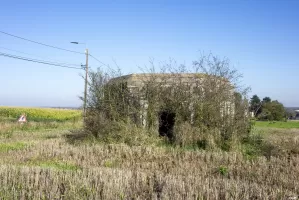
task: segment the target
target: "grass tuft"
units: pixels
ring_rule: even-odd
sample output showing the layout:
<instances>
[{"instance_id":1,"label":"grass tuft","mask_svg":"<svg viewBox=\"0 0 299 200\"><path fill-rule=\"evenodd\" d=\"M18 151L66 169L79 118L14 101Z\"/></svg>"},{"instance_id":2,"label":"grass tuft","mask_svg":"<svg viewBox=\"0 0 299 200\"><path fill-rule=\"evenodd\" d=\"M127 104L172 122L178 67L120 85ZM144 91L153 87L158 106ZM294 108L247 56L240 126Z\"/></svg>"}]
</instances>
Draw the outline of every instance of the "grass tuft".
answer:
<instances>
[{"instance_id":1,"label":"grass tuft","mask_svg":"<svg viewBox=\"0 0 299 200\"><path fill-rule=\"evenodd\" d=\"M0 152L4 152L13 151L25 149L27 146L28 148L28 144L26 143L20 142L16 142L14 143L0 143Z\"/></svg>"},{"instance_id":2,"label":"grass tuft","mask_svg":"<svg viewBox=\"0 0 299 200\"><path fill-rule=\"evenodd\" d=\"M72 171L81 170L81 168L79 166L66 162L58 160L52 159L54 160L45 160L33 159L35 160L31 160L27 162L26 161L26 165L31 166L38 166L44 168L48 168L60 170L68 170Z\"/></svg>"}]
</instances>

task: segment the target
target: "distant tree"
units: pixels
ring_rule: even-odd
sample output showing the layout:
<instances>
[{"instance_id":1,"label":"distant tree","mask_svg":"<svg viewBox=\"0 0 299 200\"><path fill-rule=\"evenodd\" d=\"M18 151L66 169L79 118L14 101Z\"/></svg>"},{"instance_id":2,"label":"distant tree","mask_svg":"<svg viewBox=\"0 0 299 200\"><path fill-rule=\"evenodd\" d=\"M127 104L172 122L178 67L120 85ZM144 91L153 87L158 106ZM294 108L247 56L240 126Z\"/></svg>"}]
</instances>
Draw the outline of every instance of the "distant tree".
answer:
<instances>
[{"instance_id":1,"label":"distant tree","mask_svg":"<svg viewBox=\"0 0 299 200\"><path fill-rule=\"evenodd\" d=\"M250 99L250 111L253 112L254 112L255 116L257 116L261 113L262 109L261 106L261 102L260 98L256 95L252 95L254 96Z\"/></svg>"},{"instance_id":2,"label":"distant tree","mask_svg":"<svg viewBox=\"0 0 299 200\"><path fill-rule=\"evenodd\" d=\"M271 113L274 121L275 120L279 121L285 119L285 109L282 103L281 103L276 100L274 101L272 101L271 104Z\"/></svg>"},{"instance_id":3,"label":"distant tree","mask_svg":"<svg viewBox=\"0 0 299 200\"><path fill-rule=\"evenodd\" d=\"M263 99L263 103L270 103L271 102L271 98L269 97L264 97Z\"/></svg>"},{"instance_id":4,"label":"distant tree","mask_svg":"<svg viewBox=\"0 0 299 200\"><path fill-rule=\"evenodd\" d=\"M268 108L263 108L262 112L258 115L258 119L261 120L268 120L272 121L273 119L273 117L270 111L271 110L266 109Z\"/></svg>"},{"instance_id":5,"label":"distant tree","mask_svg":"<svg viewBox=\"0 0 299 200\"><path fill-rule=\"evenodd\" d=\"M259 114L258 118L261 120L271 120L280 121L285 119L286 113L285 109L282 103L281 103L276 100L275 101L267 102L263 102L262 108L262 112Z\"/></svg>"}]
</instances>

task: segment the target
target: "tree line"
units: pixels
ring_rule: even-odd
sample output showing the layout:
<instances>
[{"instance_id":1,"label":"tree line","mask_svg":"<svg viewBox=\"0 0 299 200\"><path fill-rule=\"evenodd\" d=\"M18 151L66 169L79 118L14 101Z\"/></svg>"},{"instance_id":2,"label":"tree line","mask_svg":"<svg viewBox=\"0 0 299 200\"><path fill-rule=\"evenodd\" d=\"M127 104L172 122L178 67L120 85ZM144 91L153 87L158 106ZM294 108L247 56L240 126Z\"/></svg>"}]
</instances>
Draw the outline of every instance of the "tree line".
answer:
<instances>
[{"instance_id":1,"label":"tree line","mask_svg":"<svg viewBox=\"0 0 299 200\"><path fill-rule=\"evenodd\" d=\"M269 97L265 97L261 100L257 95L253 95L251 99L250 100L250 110L253 114L256 119L261 120L278 121L282 121L287 119L288 115L283 104L276 100L273 100Z\"/></svg>"}]
</instances>

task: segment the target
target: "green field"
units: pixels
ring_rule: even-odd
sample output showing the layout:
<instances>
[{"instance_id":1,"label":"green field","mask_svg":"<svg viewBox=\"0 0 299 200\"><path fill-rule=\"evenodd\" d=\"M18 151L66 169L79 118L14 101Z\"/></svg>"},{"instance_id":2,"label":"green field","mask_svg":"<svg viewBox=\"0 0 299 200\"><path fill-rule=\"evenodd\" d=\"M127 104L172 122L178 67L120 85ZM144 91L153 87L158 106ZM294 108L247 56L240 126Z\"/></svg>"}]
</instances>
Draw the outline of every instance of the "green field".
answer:
<instances>
[{"instance_id":1,"label":"green field","mask_svg":"<svg viewBox=\"0 0 299 200\"><path fill-rule=\"evenodd\" d=\"M299 121L285 121L287 122L279 121L256 121L255 124L256 127L271 128L285 128L289 129L294 128L299 128Z\"/></svg>"}]
</instances>

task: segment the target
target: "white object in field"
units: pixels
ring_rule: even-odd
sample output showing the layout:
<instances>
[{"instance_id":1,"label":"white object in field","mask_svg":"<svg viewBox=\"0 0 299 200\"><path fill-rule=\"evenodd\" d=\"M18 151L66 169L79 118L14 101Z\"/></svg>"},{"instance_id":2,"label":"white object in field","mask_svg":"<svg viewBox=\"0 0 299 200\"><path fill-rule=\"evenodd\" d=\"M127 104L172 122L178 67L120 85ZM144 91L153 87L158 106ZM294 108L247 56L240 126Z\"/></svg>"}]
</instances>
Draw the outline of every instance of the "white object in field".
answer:
<instances>
[{"instance_id":1,"label":"white object in field","mask_svg":"<svg viewBox=\"0 0 299 200\"><path fill-rule=\"evenodd\" d=\"M24 113L23 116L22 114L18 120L18 122L27 122L26 115Z\"/></svg>"},{"instance_id":2,"label":"white object in field","mask_svg":"<svg viewBox=\"0 0 299 200\"><path fill-rule=\"evenodd\" d=\"M296 200L299 199L295 196L289 196L287 200Z\"/></svg>"}]
</instances>

